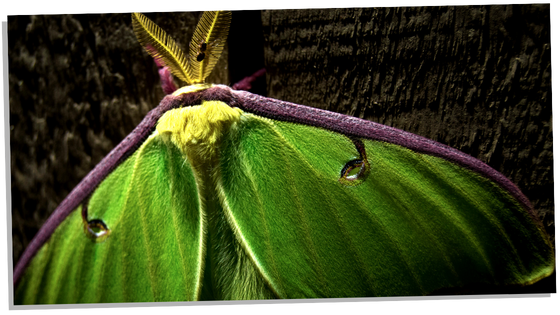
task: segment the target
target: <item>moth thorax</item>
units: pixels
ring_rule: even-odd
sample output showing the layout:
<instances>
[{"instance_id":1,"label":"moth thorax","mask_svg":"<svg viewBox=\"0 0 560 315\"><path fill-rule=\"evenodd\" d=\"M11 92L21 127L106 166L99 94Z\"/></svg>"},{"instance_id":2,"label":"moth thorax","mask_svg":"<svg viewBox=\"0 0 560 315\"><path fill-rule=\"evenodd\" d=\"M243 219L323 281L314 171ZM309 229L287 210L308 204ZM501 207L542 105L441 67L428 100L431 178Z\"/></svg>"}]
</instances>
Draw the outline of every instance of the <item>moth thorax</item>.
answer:
<instances>
[{"instance_id":1,"label":"moth thorax","mask_svg":"<svg viewBox=\"0 0 560 315\"><path fill-rule=\"evenodd\" d=\"M228 130L231 126L239 121L242 111L238 108L233 108L223 102L215 101L203 101L202 105L181 108L168 111L159 119L156 129L165 141L169 141L176 145L189 160L194 165L204 164L205 161L209 161L216 157L223 133Z\"/></svg>"}]
</instances>

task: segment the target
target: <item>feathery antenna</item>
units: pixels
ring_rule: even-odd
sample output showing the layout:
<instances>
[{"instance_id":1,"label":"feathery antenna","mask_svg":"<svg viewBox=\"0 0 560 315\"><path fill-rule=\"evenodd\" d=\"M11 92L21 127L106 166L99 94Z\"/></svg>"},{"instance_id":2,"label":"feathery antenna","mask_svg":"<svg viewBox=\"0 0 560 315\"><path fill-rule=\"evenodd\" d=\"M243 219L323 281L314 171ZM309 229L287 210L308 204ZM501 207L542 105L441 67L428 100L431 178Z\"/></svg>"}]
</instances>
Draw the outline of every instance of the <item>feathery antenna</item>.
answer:
<instances>
[{"instance_id":1,"label":"feathery antenna","mask_svg":"<svg viewBox=\"0 0 560 315\"><path fill-rule=\"evenodd\" d=\"M141 13L132 13L132 19L133 29L140 43L151 56L155 59L158 64L168 67L172 74L189 85L203 83L215 66L223 50L228 33L231 20L231 11L209 11L204 12L198 24L190 44L190 51L188 59L173 39L163 30Z\"/></svg>"}]
</instances>

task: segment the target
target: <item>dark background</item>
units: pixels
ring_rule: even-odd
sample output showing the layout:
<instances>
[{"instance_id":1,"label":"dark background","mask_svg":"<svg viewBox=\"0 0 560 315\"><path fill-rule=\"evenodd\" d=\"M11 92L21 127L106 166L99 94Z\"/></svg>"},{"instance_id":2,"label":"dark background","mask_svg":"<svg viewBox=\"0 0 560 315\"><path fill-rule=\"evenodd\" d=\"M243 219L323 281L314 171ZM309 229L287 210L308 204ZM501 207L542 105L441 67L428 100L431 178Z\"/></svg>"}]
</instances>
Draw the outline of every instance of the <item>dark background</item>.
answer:
<instances>
[{"instance_id":1,"label":"dark background","mask_svg":"<svg viewBox=\"0 0 560 315\"><path fill-rule=\"evenodd\" d=\"M252 92L300 104L318 107L367 119L418 134L456 148L485 162L513 181L531 201L546 230L554 242L554 224L550 28L550 5L510 5L506 6L476 6L259 11L234 11L228 47L208 82L230 85L264 67L268 73L253 84ZM8 38L13 256L14 265L24 249L49 215L79 181L157 105L163 96L155 64L136 41L129 14L80 15L8 16ZM200 12L145 14L177 41L186 52ZM548 282L544 290L555 290L555 282Z\"/></svg>"}]
</instances>

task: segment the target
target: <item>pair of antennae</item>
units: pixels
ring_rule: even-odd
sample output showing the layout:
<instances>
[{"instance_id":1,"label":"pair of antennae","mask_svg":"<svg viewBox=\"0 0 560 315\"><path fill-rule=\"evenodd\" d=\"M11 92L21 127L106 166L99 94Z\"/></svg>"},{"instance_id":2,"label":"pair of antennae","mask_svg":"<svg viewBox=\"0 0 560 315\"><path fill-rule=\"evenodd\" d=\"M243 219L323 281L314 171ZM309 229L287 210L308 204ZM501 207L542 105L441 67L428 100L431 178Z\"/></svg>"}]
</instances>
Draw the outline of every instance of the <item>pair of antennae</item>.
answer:
<instances>
[{"instance_id":1,"label":"pair of antennae","mask_svg":"<svg viewBox=\"0 0 560 315\"><path fill-rule=\"evenodd\" d=\"M170 36L158 26L141 13L132 13L132 23L134 31L140 43L150 55L155 59L157 63L162 65L170 70L172 74L188 85L205 83L203 82L210 74L218 60L223 50L228 33L231 20L231 11L209 11L204 12L197 26L190 44L189 54L186 56L171 36Z\"/></svg>"}]
</instances>

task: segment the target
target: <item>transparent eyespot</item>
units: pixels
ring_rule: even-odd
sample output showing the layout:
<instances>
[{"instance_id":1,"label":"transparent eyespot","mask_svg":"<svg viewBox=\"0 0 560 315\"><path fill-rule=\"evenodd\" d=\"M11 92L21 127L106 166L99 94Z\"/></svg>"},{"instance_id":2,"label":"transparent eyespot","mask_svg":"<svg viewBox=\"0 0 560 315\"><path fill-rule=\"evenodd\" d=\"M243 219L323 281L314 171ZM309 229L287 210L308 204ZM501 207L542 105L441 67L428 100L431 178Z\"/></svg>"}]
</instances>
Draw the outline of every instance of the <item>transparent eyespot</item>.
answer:
<instances>
[{"instance_id":1,"label":"transparent eyespot","mask_svg":"<svg viewBox=\"0 0 560 315\"><path fill-rule=\"evenodd\" d=\"M367 160L358 159L347 162L341 171L341 174L339 180L340 183L347 186L356 186L364 182L369 174L370 170L370 166Z\"/></svg>"},{"instance_id":2,"label":"transparent eyespot","mask_svg":"<svg viewBox=\"0 0 560 315\"><path fill-rule=\"evenodd\" d=\"M98 243L103 242L105 241L110 234L110 231L102 220L95 219L86 223L84 227L87 236L93 240Z\"/></svg>"},{"instance_id":3,"label":"transparent eyespot","mask_svg":"<svg viewBox=\"0 0 560 315\"><path fill-rule=\"evenodd\" d=\"M357 151L359 154L359 158L350 161L345 164L341 171L339 182L344 185L349 186L356 186L364 182L369 174L370 170L370 165L368 161L364 143L358 138L350 137L351 140L355 146Z\"/></svg>"},{"instance_id":4,"label":"transparent eyespot","mask_svg":"<svg viewBox=\"0 0 560 315\"><path fill-rule=\"evenodd\" d=\"M84 231L87 237L93 240L94 242L99 243L103 242L107 239L111 232L107 226L102 220L98 219L88 220L87 218L88 216L87 207L84 203L82 206L82 219L84 226Z\"/></svg>"}]
</instances>

